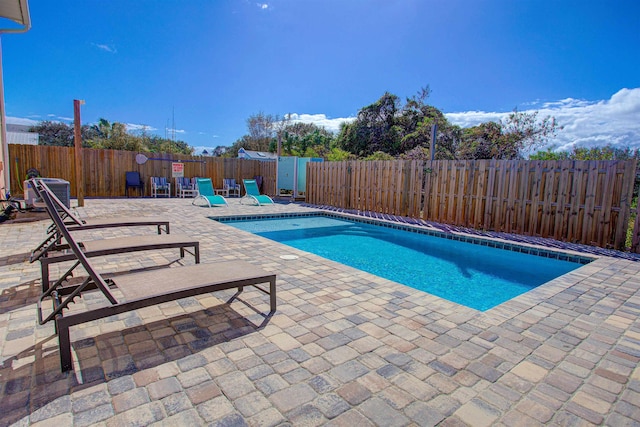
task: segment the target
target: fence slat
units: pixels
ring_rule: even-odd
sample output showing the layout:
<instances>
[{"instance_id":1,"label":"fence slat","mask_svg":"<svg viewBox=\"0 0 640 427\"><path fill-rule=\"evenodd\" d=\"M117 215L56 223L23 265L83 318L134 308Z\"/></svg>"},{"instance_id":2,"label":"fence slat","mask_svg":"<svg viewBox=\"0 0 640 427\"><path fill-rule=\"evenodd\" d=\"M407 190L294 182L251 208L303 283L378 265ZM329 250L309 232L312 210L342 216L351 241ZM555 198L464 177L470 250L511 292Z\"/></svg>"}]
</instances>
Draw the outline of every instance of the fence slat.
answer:
<instances>
[{"instance_id":1,"label":"fence slat","mask_svg":"<svg viewBox=\"0 0 640 427\"><path fill-rule=\"evenodd\" d=\"M636 159L625 162L624 173L620 190L620 198L619 202L620 210L620 217L616 220L616 225L614 241L614 247L620 247L626 245L627 232L630 218L633 193L633 188L635 173L637 165Z\"/></svg>"},{"instance_id":2,"label":"fence slat","mask_svg":"<svg viewBox=\"0 0 640 427\"><path fill-rule=\"evenodd\" d=\"M595 244L593 236L595 235L595 231L593 227L595 220L596 211L595 210L595 203L598 174L598 162L594 161L587 161L587 173L586 190L584 198L585 202L585 212L582 227L583 228L581 242L588 244Z\"/></svg>"}]
</instances>

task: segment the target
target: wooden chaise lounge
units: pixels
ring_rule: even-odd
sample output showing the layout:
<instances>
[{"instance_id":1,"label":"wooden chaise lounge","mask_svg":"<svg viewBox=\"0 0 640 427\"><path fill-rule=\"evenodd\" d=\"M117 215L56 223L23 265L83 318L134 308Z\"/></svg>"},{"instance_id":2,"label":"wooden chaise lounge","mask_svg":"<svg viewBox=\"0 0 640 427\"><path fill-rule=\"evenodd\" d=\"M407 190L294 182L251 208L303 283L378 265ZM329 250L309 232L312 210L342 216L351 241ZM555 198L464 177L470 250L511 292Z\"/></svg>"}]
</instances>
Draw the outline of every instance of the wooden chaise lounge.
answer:
<instances>
[{"instance_id":1,"label":"wooden chaise lounge","mask_svg":"<svg viewBox=\"0 0 640 427\"><path fill-rule=\"evenodd\" d=\"M70 333L69 329L73 326L133 310L183 298L216 291L235 288L242 292L244 286L253 286L270 296L270 315L276 311L276 275L244 261L228 261L162 269L119 275L110 279L105 279L94 269L84 251L74 239L55 209L52 209L52 218L56 227L61 234L80 265L85 269L88 275L79 285L61 281L57 282L43 292L38 302L38 318L40 325L54 320L58 336L61 366L62 372L72 370ZM99 289L110 305L86 311L66 312L75 298L80 298L85 291ZM53 200L48 193L43 193L43 199L49 208L54 208ZM123 296L117 300L110 288L117 288ZM48 299L52 300L50 309L43 307ZM267 291L258 284L270 283Z\"/></svg>"},{"instance_id":2,"label":"wooden chaise lounge","mask_svg":"<svg viewBox=\"0 0 640 427\"><path fill-rule=\"evenodd\" d=\"M170 233L170 225L169 221L163 218L153 217L138 217L140 216L81 219L74 214L65 204L59 203L56 207L59 214L70 231L78 231L107 228L153 226L157 228L157 234ZM64 250L59 247L61 237L53 224L49 227L47 236L39 246L31 252L30 259L31 264L47 253L51 251ZM30 183L40 199L42 191L50 191L44 182L36 178L31 178ZM55 194L51 192L51 193L55 198Z\"/></svg>"}]
</instances>

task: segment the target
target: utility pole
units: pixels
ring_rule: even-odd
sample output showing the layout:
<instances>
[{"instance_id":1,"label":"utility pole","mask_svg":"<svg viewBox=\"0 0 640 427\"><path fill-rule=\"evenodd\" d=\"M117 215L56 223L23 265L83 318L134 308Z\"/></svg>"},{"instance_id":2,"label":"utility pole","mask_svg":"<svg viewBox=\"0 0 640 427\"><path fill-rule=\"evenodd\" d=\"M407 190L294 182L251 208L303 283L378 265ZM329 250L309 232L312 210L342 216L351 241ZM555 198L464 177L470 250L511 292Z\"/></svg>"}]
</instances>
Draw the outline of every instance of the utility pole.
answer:
<instances>
[{"instance_id":1,"label":"utility pole","mask_svg":"<svg viewBox=\"0 0 640 427\"><path fill-rule=\"evenodd\" d=\"M82 160L83 158L82 147L81 130L80 109L80 105L84 104L85 100L74 100L74 123L75 167L75 175L77 194L78 204L79 208L84 206L84 185L83 164Z\"/></svg>"}]
</instances>

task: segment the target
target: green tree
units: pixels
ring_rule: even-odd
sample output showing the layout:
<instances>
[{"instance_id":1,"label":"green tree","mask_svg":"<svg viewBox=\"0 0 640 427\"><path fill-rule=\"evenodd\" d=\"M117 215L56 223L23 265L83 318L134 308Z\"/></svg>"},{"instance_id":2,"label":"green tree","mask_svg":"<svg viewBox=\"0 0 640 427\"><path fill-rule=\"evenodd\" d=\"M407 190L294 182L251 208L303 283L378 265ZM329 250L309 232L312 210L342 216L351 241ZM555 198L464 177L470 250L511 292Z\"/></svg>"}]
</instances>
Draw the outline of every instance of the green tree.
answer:
<instances>
[{"instance_id":1,"label":"green tree","mask_svg":"<svg viewBox=\"0 0 640 427\"><path fill-rule=\"evenodd\" d=\"M498 122L488 122L469 128L463 129L461 142L456 151L458 159L512 159L517 157L517 150L511 149L514 147L507 147L506 152L503 142L502 126Z\"/></svg>"},{"instance_id":2,"label":"green tree","mask_svg":"<svg viewBox=\"0 0 640 427\"><path fill-rule=\"evenodd\" d=\"M64 123L59 122L43 121L29 129L30 132L35 132L39 134L39 145L56 146L74 146L74 129Z\"/></svg>"},{"instance_id":3,"label":"green tree","mask_svg":"<svg viewBox=\"0 0 640 427\"><path fill-rule=\"evenodd\" d=\"M325 159L329 161L341 161L354 160L357 158L353 154L347 151L341 149L336 146L331 148L329 152L326 156Z\"/></svg>"},{"instance_id":4,"label":"green tree","mask_svg":"<svg viewBox=\"0 0 640 427\"><path fill-rule=\"evenodd\" d=\"M283 129L282 136L282 155L309 157L324 157L329 151L335 139L332 133L323 128L311 123L294 123L288 125Z\"/></svg>"},{"instance_id":5,"label":"green tree","mask_svg":"<svg viewBox=\"0 0 640 427\"><path fill-rule=\"evenodd\" d=\"M367 161L380 160L394 160L394 157L387 153L381 151L377 151L362 159L363 160Z\"/></svg>"},{"instance_id":6,"label":"green tree","mask_svg":"<svg viewBox=\"0 0 640 427\"><path fill-rule=\"evenodd\" d=\"M456 149L458 159L522 159L528 153L544 144L549 138L555 135L557 131L562 129L553 117L548 116L539 121L537 112L519 112L515 110L506 119L500 122L486 122L473 127L467 128L462 131L462 137Z\"/></svg>"},{"instance_id":7,"label":"green tree","mask_svg":"<svg viewBox=\"0 0 640 427\"><path fill-rule=\"evenodd\" d=\"M145 151L154 152L172 153L181 154L192 155L194 151L194 148L190 146L184 141L176 140L160 137L156 135L148 135L145 137L141 137L143 145Z\"/></svg>"},{"instance_id":8,"label":"green tree","mask_svg":"<svg viewBox=\"0 0 640 427\"><path fill-rule=\"evenodd\" d=\"M553 147L549 147L543 151L539 151L529 156L529 160L538 160L542 161L557 160L566 160L570 157L568 152L564 151L554 151Z\"/></svg>"},{"instance_id":9,"label":"green tree","mask_svg":"<svg viewBox=\"0 0 640 427\"><path fill-rule=\"evenodd\" d=\"M81 125L82 146L87 148L110 149L149 152L165 152L187 154L193 154L193 148L183 141L174 141L153 135L148 135L146 130L142 130L140 135L136 135L127 131L126 125L118 122L111 123L102 117L95 125ZM59 122L44 121L30 128L30 131L40 133L40 145L74 146L74 130L72 126Z\"/></svg>"},{"instance_id":10,"label":"green tree","mask_svg":"<svg viewBox=\"0 0 640 427\"><path fill-rule=\"evenodd\" d=\"M377 151L382 151L395 156L401 152L402 129L396 122L396 117L401 110L400 99L395 95L387 92L376 102L361 109L358 113L356 120L350 123L343 123L337 139L338 147L361 157L365 157Z\"/></svg>"},{"instance_id":11,"label":"green tree","mask_svg":"<svg viewBox=\"0 0 640 427\"><path fill-rule=\"evenodd\" d=\"M430 147L435 143L434 159L511 159L522 158L528 153L542 145L562 128L553 117L549 116L540 119L537 112L520 112L515 110L502 122L489 122L465 129L451 124L440 110L426 103L430 90L427 85L402 105L398 97L387 92L376 102L361 109L355 121L343 124L336 139L338 147L363 159L377 151L404 158L422 158L430 153ZM436 141L431 141L434 124L437 128Z\"/></svg>"},{"instance_id":12,"label":"green tree","mask_svg":"<svg viewBox=\"0 0 640 427\"><path fill-rule=\"evenodd\" d=\"M39 145L60 146L74 146L74 127L61 122L43 121L29 128L29 132L35 132L39 134ZM81 138L84 147L90 147L88 141L95 137L95 131L92 126L86 125L81 125Z\"/></svg>"},{"instance_id":13,"label":"green tree","mask_svg":"<svg viewBox=\"0 0 640 427\"><path fill-rule=\"evenodd\" d=\"M609 144L602 147L574 147L572 151L569 155L570 159L581 160L621 160L640 159L640 149L633 150L628 147L618 148Z\"/></svg>"},{"instance_id":14,"label":"green tree","mask_svg":"<svg viewBox=\"0 0 640 427\"><path fill-rule=\"evenodd\" d=\"M260 112L249 117L246 122L247 124L248 133L234 142L224 155L224 157L236 157L240 148L252 151L275 152L277 147L276 134L276 123L279 119L278 116L268 115Z\"/></svg>"},{"instance_id":15,"label":"green tree","mask_svg":"<svg viewBox=\"0 0 640 427\"><path fill-rule=\"evenodd\" d=\"M537 149L546 143L548 139L554 137L558 131L563 129L552 116L547 116L541 119L538 118L538 111L530 112L521 112L516 109L501 123L502 131L502 145L504 150L522 156Z\"/></svg>"},{"instance_id":16,"label":"green tree","mask_svg":"<svg viewBox=\"0 0 640 427\"><path fill-rule=\"evenodd\" d=\"M430 149L426 147L422 146L417 146L412 149L405 152L400 157L405 160L421 160L423 161L430 160Z\"/></svg>"},{"instance_id":17,"label":"green tree","mask_svg":"<svg viewBox=\"0 0 640 427\"><path fill-rule=\"evenodd\" d=\"M457 145L461 138L461 131L459 127L451 124L440 110L426 103L431 90L426 85L415 95L406 99L403 106L398 97L387 92L375 103L360 110L357 119L351 123L343 124L337 139L338 146L362 158L366 157L377 151L384 152L395 157L412 158L416 156L422 157L432 144L432 126L437 125L437 133L435 159L455 159Z\"/></svg>"},{"instance_id":18,"label":"green tree","mask_svg":"<svg viewBox=\"0 0 640 427\"><path fill-rule=\"evenodd\" d=\"M269 140L274 137L275 128L278 117L271 115L267 115L262 112L256 114L251 116L247 119L247 127L251 138L257 141L265 140Z\"/></svg>"},{"instance_id":19,"label":"green tree","mask_svg":"<svg viewBox=\"0 0 640 427\"><path fill-rule=\"evenodd\" d=\"M96 131L98 136L89 142L93 148L133 151L145 151L142 143L142 139L133 135L127 134L126 125L118 122L109 123L108 120L101 118L95 126Z\"/></svg>"},{"instance_id":20,"label":"green tree","mask_svg":"<svg viewBox=\"0 0 640 427\"><path fill-rule=\"evenodd\" d=\"M632 149L629 147L616 147L609 144L604 146L582 147L584 146L574 146L571 151L556 151L554 147L548 147L546 150L535 153L528 157L533 160L625 160L636 159L640 160L640 149Z\"/></svg>"}]
</instances>

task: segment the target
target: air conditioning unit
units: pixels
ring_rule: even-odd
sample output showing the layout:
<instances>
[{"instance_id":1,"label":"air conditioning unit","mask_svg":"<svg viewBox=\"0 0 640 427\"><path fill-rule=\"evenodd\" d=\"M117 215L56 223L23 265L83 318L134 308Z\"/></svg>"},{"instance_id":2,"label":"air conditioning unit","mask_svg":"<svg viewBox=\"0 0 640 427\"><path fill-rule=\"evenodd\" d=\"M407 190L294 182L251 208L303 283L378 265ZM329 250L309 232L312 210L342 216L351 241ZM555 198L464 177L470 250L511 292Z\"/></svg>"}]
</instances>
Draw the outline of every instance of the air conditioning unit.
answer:
<instances>
[{"instance_id":1,"label":"air conditioning unit","mask_svg":"<svg viewBox=\"0 0 640 427\"><path fill-rule=\"evenodd\" d=\"M64 205L68 208L70 208L70 183L64 180L55 178L35 178L44 182ZM23 183L25 205L39 208L44 207L44 202L39 198L29 182L25 180Z\"/></svg>"}]
</instances>

